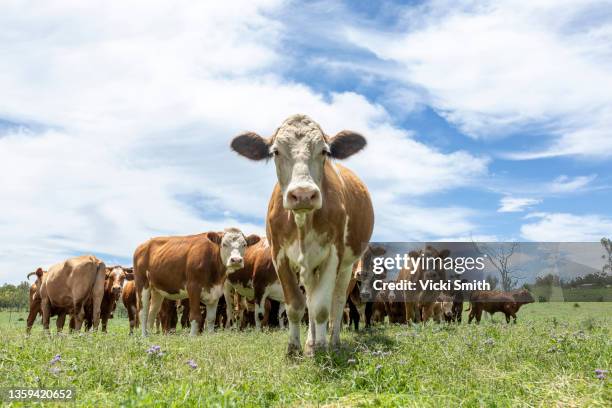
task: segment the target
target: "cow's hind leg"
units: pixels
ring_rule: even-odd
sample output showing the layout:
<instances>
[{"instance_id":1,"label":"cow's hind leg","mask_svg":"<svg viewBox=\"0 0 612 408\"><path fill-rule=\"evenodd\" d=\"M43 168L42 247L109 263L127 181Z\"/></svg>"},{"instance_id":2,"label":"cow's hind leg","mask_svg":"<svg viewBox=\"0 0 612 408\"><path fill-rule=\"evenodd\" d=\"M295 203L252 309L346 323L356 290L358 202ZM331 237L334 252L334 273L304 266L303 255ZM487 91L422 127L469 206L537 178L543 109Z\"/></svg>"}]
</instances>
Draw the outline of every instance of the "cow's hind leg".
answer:
<instances>
[{"instance_id":1,"label":"cow's hind leg","mask_svg":"<svg viewBox=\"0 0 612 408\"><path fill-rule=\"evenodd\" d=\"M151 289L150 296L150 303L148 312L147 321L150 330L153 330L153 326L155 325L156 319L161 308L164 297L160 293L153 289Z\"/></svg>"},{"instance_id":2,"label":"cow's hind leg","mask_svg":"<svg viewBox=\"0 0 612 408\"><path fill-rule=\"evenodd\" d=\"M215 300L217 301L206 303L206 327L207 331L212 332L214 331L217 312L217 310L219 299Z\"/></svg>"},{"instance_id":3,"label":"cow's hind leg","mask_svg":"<svg viewBox=\"0 0 612 408\"><path fill-rule=\"evenodd\" d=\"M66 312L64 311L65 312L60 312L58 315L56 323L57 332L60 333L62 332L65 322Z\"/></svg>"},{"instance_id":4,"label":"cow's hind leg","mask_svg":"<svg viewBox=\"0 0 612 408\"><path fill-rule=\"evenodd\" d=\"M150 286L147 288L143 287L140 291L139 298L139 302L138 302L140 309L139 313L140 313L141 328L142 336L147 336L148 328L148 320L151 292L151 288Z\"/></svg>"}]
</instances>

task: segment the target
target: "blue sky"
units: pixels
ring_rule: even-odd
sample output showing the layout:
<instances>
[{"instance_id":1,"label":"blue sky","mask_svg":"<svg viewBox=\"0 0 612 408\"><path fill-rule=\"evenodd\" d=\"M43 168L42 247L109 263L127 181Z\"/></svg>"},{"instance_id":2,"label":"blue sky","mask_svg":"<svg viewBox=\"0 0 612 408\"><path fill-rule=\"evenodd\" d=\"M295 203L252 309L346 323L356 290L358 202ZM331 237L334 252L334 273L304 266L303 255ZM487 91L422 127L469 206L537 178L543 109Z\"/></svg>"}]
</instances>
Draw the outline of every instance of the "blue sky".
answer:
<instances>
[{"instance_id":1,"label":"blue sky","mask_svg":"<svg viewBox=\"0 0 612 408\"><path fill-rule=\"evenodd\" d=\"M612 4L608 1L525 1L295 2L266 0L169 6L148 2L115 3L93 2L77 7L69 1L53 1L34 7L26 1L0 5L0 170L3 192L0 196L0 281L17 282L38 266L47 266L71 255L94 252L110 263L129 263L134 248L149 237L164 234L185 234L236 225L248 232L263 232L263 218L275 176L271 165L247 162L227 148L233 135L248 129L267 136L288 116L297 112L309 114L330 134L349 128L360 132L368 138L368 149L346 162L370 187L376 211L375 241L469 240L594 241L612 233L612 134Z\"/></svg>"}]
</instances>

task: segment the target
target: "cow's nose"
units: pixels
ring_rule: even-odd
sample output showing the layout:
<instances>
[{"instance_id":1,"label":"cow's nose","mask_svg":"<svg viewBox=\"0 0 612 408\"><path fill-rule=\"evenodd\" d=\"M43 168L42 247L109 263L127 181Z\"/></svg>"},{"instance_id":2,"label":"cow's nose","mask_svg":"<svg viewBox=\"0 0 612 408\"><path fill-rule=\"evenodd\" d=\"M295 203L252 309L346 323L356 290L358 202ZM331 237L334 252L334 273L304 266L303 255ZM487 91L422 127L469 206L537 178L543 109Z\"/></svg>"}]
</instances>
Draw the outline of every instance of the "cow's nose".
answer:
<instances>
[{"instance_id":1,"label":"cow's nose","mask_svg":"<svg viewBox=\"0 0 612 408\"><path fill-rule=\"evenodd\" d=\"M296 187L288 192L288 200L290 205L292 209L311 209L319 197L319 191L312 187Z\"/></svg>"},{"instance_id":2,"label":"cow's nose","mask_svg":"<svg viewBox=\"0 0 612 408\"><path fill-rule=\"evenodd\" d=\"M242 258L238 257L231 257L230 259L230 263L233 264L240 264L242 262Z\"/></svg>"}]
</instances>

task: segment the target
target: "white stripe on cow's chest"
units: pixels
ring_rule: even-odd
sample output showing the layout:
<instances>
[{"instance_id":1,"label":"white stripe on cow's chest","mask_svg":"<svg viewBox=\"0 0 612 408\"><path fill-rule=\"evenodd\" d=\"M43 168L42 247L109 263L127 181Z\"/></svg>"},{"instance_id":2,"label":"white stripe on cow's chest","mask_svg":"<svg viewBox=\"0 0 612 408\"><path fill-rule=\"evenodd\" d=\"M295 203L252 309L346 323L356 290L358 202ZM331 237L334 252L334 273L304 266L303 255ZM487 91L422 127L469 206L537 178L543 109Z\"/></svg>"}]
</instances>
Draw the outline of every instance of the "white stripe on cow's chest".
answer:
<instances>
[{"instance_id":1,"label":"white stripe on cow's chest","mask_svg":"<svg viewBox=\"0 0 612 408\"><path fill-rule=\"evenodd\" d=\"M301 266L304 266L307 273L313 272L329 255L333 245L328 242L326 238L326 234L318 234L314 231L309 231L305 237L303 259L301 256L300 246L297 239L283 247L279 255L284 254L289 261L291 268L296 271L300 270Z\"/></svg>"},{"instance_id":2,"label":"white stripe on cow's chest","mask_svg":"<svg viewBox=\"0 0 612 408\"><path fill-rule=\"evenodd\" d=\"M210 289L201 289L201 301L206 304L213 303L217 301L223 293L223 284L213 285Z\"/></svg>"}]
</instances>

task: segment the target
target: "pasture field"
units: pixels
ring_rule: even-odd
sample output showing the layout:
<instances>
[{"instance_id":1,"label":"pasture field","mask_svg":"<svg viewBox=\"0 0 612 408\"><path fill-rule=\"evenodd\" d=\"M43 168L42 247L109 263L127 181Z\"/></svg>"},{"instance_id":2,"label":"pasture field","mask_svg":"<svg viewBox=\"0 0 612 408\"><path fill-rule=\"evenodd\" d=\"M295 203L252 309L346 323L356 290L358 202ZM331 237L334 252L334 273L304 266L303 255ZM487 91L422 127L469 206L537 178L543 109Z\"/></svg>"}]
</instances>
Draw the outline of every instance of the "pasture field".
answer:
<instances>
[{"instance_id":1,"label":"pasture field","mask_svg":"<svg viewBox=\"0 0 612 408\"><path fill-rule=\"evenodd\" d=\"M117 318L111 321L109 333L45 336L38 320L31 336L24 336L25 322L16 319L22 316L0 314L0 387L72 387L76 389L76 406L279 406L466 406L507 407L554 406L573 407L612 406L612 385L609 372L604 380L596 377L595 369L612 370L612 303L538 303L525 306L518 314L518 323L507 325L501 314L478 325L455 325L397 326L379 325L361 333L343 330L344 347L339 353L294 360L285 359L287 332L221 331L191 339L185 332L175 335L129 336L127 320ZM50 364L58 353L61 361ZM147 352L153 346L159 346L159 351Z\"/></svg>"}]
</instances>

